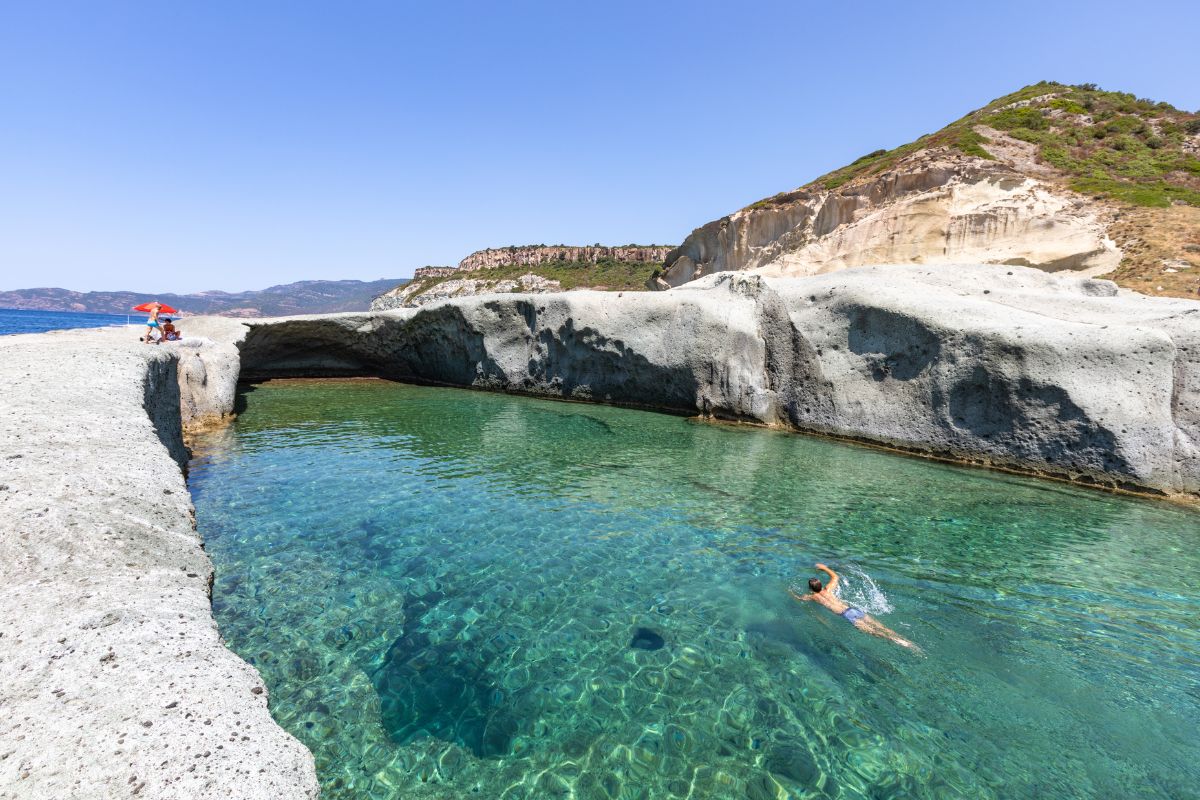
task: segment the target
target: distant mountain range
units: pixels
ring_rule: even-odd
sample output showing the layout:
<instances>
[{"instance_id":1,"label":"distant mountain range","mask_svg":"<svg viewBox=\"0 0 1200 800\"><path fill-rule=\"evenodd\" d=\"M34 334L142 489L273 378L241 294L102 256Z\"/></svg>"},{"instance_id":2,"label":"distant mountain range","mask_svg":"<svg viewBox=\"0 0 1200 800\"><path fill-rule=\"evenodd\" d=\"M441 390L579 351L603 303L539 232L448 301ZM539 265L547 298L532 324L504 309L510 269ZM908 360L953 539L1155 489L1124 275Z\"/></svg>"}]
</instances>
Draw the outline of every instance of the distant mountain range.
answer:
<instances>
[{"instance_id":1,"label":"distant mountain range","mask_svg":"<svg viewBox=\"0 0 1200 800\"><path fill-rule=\"evenodd\" d=\"M120 314L127 313L133 306L152 300L158 300L176 308L184 315L214 315L244 317L276 316L368 310L373 298L407 281L395 278L372 281L345 280L337 281L303 281L257 290L233 293L218 291L210 291L192 294L154 294L124 291L77 292L59 288L35 288L0 292L0 308L49 311L67 311Z\"/></svg>"}]
</instances>

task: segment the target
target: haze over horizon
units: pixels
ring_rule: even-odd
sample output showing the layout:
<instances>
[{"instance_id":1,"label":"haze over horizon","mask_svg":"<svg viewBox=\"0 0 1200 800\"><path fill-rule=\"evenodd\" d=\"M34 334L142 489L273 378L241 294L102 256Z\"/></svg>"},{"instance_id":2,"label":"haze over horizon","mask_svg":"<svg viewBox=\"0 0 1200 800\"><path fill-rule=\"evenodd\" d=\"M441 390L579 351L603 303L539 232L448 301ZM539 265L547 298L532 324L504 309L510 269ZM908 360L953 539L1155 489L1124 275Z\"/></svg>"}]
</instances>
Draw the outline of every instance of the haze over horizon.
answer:
<instances>
[{"instance_id":1,"label":"haze over horizon","mask_svg":"<svg viewBox=\"0 0 1200 800\"><path fill-rule=\"evenodd\" d=\"M240 291L303 280L403 277L424 264L452 264L479 248L534 243L678 243L695 227L765 196L790 189L875 149L892 147L934 130L999 96L1042 79L1099 85L1191 109L1200 108L1192 38L1200 26L1200 7L1182 2L1142 5L1137 15L1112 2L990 6L869 4L807 10L793 3L765 3L746 13L717 3L606 4L589 7L530 2L501 7L457 2L411 10L380 2L347 6L217 2L194 6L129 3L8 4L0 10L0 98L12 123L0 129L0 165L7 189L0 197L0 290L40 287L157 292Z\"/></svg>"}]
</instances>

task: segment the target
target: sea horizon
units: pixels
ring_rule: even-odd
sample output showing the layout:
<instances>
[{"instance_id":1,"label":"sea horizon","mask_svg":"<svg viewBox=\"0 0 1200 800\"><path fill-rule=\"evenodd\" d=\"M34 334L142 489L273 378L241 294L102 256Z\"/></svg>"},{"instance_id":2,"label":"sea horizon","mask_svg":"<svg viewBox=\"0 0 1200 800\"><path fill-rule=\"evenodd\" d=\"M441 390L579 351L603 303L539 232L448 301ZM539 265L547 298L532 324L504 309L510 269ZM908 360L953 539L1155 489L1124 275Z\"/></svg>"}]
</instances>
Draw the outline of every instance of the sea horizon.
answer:
<instances>
[{"instance_id":1,"label":"sea horizon","mask_svg":"<svg viewBox=\"0 0 1200 800\"><path fill-rule=\"evenodd\" d=\"M41 310L0 308L0 335L10 335L45 332L55 330L118 326L126 324L126 315L68 311L47 311ZM139 320L143 315L131 313L128 318L129 323Z\"/></svg>"}]
</instances>

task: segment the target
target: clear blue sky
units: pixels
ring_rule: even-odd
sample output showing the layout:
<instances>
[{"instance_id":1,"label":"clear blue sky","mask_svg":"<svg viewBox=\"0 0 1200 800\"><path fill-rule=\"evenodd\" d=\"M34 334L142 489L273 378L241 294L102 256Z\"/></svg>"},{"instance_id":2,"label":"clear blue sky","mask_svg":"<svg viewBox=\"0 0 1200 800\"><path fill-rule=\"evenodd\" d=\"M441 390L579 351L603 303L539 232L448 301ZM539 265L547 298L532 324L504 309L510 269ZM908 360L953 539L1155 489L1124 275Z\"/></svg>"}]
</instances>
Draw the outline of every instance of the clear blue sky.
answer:
<instances>
[{"instance_id":1,"label":"clear blue sky","mask_svg":"<svg viewBox=\"0 0 1200 800\"><path fill-rule=\"evenodd\" d=\"M302 279L402 277L422 264L451 264L479 247L532 243L678 243L693 228L754 200L795 186L876 148L894 146L933 130L998 96L1042 79L1095 84L1200 109L1200 2L887 3L449 2L77 2L1 0L0 10L0 290L36 286L154 291L243 290Z\"/></svg>"}]
</instances>

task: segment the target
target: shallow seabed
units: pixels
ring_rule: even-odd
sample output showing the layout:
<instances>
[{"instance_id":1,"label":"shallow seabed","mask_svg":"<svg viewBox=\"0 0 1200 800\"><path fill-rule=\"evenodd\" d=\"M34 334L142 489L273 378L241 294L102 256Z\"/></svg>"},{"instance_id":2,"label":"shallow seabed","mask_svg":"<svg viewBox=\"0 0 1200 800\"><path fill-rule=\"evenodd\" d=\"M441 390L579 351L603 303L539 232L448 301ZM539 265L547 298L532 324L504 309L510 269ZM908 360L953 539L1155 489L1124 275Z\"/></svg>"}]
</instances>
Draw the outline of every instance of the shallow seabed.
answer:
<instances>
[{"instance_id":1,"label":"shallow seabed","mask_svg":"<svg viewBox=\"0 0 1200 800\"><path fill-rule=\"evenodd\" d=\"M785 433L712 426L645 412L377 382L302 382L255 386L234 426L201 442L190 476L200 527L217 570L213 607L226 641L264 674L276 719L314 751L326 798L454 797L701 798L986 798L1197 797L1200 775L1200 515L1185 508L925 461ZM869 635L813 605L789 600L788 585L804 584L817 560L847 572L846 595L925 648L924 658Z\"/></svg>"}]
</instances>

